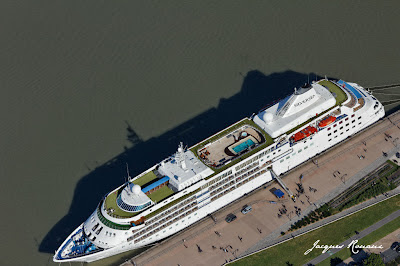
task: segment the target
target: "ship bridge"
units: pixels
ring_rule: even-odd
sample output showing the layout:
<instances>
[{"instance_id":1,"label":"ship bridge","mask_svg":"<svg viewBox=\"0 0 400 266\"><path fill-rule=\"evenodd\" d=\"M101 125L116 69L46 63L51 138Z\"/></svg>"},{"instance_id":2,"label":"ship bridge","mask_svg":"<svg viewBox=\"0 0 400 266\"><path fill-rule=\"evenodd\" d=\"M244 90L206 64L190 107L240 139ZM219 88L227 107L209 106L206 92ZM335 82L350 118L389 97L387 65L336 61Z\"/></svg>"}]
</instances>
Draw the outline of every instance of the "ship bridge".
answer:
<instances>
[{"instance_id":1,"label":"ship bridge","mask_svg":"<svg viewBox=\"0 0 400 266\"><path fill-rule=\"evenodd\" d=\"M336 102L335 96L325 87L317 83L312 84L306 84L299 89L295 89L294 93L281 100L281 101L256 115L253 119L254 122L268 133L273 139L285 133L299 125L334 106L335 106Z\"/></svg>"}]
</instances>

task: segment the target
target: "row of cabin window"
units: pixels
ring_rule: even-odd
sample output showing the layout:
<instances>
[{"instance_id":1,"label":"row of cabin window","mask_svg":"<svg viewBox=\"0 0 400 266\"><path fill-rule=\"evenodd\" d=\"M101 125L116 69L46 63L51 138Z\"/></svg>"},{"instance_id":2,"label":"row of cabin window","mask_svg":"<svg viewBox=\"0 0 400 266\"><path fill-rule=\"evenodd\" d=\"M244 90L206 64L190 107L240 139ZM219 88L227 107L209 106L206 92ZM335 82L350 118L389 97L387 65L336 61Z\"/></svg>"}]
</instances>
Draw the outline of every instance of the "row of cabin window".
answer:
<instances>
[{"instance_id":1,"label":"row of cabin window","mask_svg":"<svg viewBox=\"0 0 400 266\"><path fill-rule=\"evenodd\" d=\"M304 148L304 150L308 148L308 146L305 146L303 149L300 149L299 148L298 153L302 152L302 151ZM285 159L285 158L281 159L280 162L281 164ZM286 159L286 160L290 159L290 155L286 157ZM296 153L295 150L292 154L293 155L297 154ZM312 144L314 143L310 143L310 146L314 145Z\"/></svg>"},{"instance_id":2,"label":"row of cabin window","mask_svg":"<svg viewBox=\"0 0 400 266\"><path fill-rule=\"evenodd\" d=\"M337 135L335 136L333 137L336 138L339 136ZM352 128L355 128L355 125L353 125ZM340 135L341 135L345 132L341 132ZM350 130L348 129L346 129L346 132ZM357 123L360 125L361 123L362 122ZM332 135L330 134L332 133L328 134L328 136ZM329 141L333 140L331 139L327 140ZM334 131L334 132L335 133L337 130Z\"/></svg>"},{"instance_id":3,"label":"row of cabin window","mask_svg":"<svg viewBox=\"0 0 400 266\"><path fill-rule=\"evenodd\" d=\"M265 154L263 153L261 153L259 154L248 161L245 162L237 166L235 169L237 171L247 165L257 160L262 156Z\"/></svg>"},{"instance_id":4,"label":"row of cabin window","mask_svg":"<svg viewBox=\"0 0 400 266\"><path fill-rule=\"evenodd\" d=\"M339 121L339 123L334 125L332 126L334 127L330 127L326 130L331 130L331 128L333 128L337 126L338 124L342 124L343 122L344 121ZM347 117L346 119L345 117L345 121L348 121L349 118ZM361 118L361 116L359 116L358 119L359 121ZM352 123L354 123L355 122L355 118L353 121L352 119ZM354 114L350 117L354 117L355 115ZM347 123L346 126L348 125Z\"/></svg>"},{"instance_id":5,"label":"row of cabin window","mask_svg":"<svg viewBox=\"0 0 400 266\"><path fill-rule=\"evenodd\" d=\"M167 209L163 212L153 217L147 221L147 224L150 224L157 221L158 220L164 217L170 213L175 211L176 210L177 210L183 206L188 204L190 202L196 199L196 196L193 196L183 201L179 204L174 205Z\"/></svg>"},{"instance_id":6,"label":"row of cabin window","mask_svg":"<svg viewBox=\"0 0 400 266\"><path fill-rule=\"evenodd\" d=\"M141 240L161 230L167 226L171 225L171 224L176 222L195 211L199 208L197 206L195 207L187 212L186 212L173 220L166 221L162 224L155 226L158 228L154 230L151 230L154 228L152 227L147 227L146 229L134 234L132 237L128 238L128 241L130 241L144 234L145 232L147 234L136 240L140 240ZM147 232L151 231L149 234ZM138 241L135 241L135 242L136 243Z\"/></svg>"}]
</instances>

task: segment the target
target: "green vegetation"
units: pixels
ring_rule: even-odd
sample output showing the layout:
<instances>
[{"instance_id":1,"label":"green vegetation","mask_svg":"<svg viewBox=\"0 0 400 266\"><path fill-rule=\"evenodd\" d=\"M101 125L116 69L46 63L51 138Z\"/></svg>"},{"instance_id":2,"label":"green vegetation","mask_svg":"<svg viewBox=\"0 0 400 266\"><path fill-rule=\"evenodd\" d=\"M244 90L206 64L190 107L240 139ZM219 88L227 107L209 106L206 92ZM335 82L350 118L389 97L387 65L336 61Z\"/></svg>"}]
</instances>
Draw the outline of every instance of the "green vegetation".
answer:
<instances>
[{"instance_id":1,"label":"green vegetation","mask_svg":"<svg viewBox=\"0 0 400 266\"><path fill-rule=\"evenodd\" d=\"M390 161L386 161L388 163L378 170L374 171L347 190L328 203L313 211L303 218L292 225L290 231L295 230L337 213L345 209L388 191L394 189L395 185L389 180L392 176L399 168L398 166Z\"/></svg>"},{"instance_id":2,"label":"green vegetation","mask_svg":"<svg viewBox=\"0 0 400 266\"><path fill-rule=\"evenodd\" d=\"M123 218L127 218L132 217L137 214L133 213L131 213L124 211L123 210L119 208L116 201L117 197L120 192L124 187L122 187L119 191L111 192L113 193L109 194L105 200L105 206L107 211L110 207L111 208L115 211L112 214L119 217Z\"/></svg>"},{"instance_id":3,"label":"green vegetation","mask_svg":"<svg viewBox=\"0 0 400 266\"><path fill-rule=\"evenodd\" d=\"M359 240L360 241L356 244L363 245L370 245L374 243L380 239L393 232L399 228L400 221L400 217L399 217L394 220L390 222L378 229L366 236ZM336 253L335 252L335 257L342 259L340 260L344 260L350 257L351 255L350 249L347 248L343 248L342 250ZM329 266L330 264L328 259L326 259L319 264L319 266Z\"/></svg>"},{"instance_id":4,"label":"green vegetation","mask_svg":"<svg viewBox=\"0 0 400 266\"><path fill-rule=\"evenodd\" d=\"M336 85L331 82L332 81L326 80L320 80L322 81L318 82L320 85L324 86L329 89L330 92L332 93L332 92L336 94L336 106L339 105L340 105L347 100L347 96L345 92L340 88Z\"/></svg>"},{"instance_id":5,"label":"green vegetation","mask_svg":"<svg viewBox=\"0 0 400 266\"><path fill-rule=\"evenodd\" d=\"M378 254L372 253L367 259L363 260L363 265L366 266L383 266L385 265L380 255Z\"/></svg>"},{"instance_id":6,"label":"green vegetation","mask_svg":"<svg viewBox=\"0 0 400 266\"><path fill-rule=\"evenodd\" d=\"M276 246L233 263L235 265L284 265L288 260L295 265L301 265L320 255L322 250L312 250L308 255L303 255L306 250L312 247L315 241L320 240L320 244L339 244L356 233L354 231L360 231L375 223L400 208L400 196L396 196L345 218L316 230Z\"/></svg>"},{"instance_id":7,"label":"green vegetation","mask_svg":"<svg viewBox=\"0 0 400 266\"><path fill-rule=\"evenodd\" d=\"M362 202L366 200L386 192L395 188L395 186L392 182L388 181L392 174L398 170L400 167L390 161L387 161L388 164L378 171L378 173L374 173L375 179L374 176L371 180L367 180L364 182L369 182L362 187L354 193L348 197L345 202L342 202L340 207L337 207L340 211Z\"/></svg>"},{"instance_id":8,"label":"green vegetation","mask_svg":"<svg viewBox=\"0 0 400 266\"><path fill-rule=\"evenodd\" d=\"M174 193L173 189L172 191L168 186L164 186L149 194L148 196L152 201L156 203L166 198Z\"/></svg>"},{"instance_id":9,"label":"green vegetation","mask_svg":"<svg viewBox=\"0 0 400 266\"><path fill-rule=\"evenodd\" d=\"M101 213L100 207L101 209L101 203L100 205L97 209L97 213L98 217L102 223L103 223L107 226L114 229L121 230L127 230L132 227L130 226L132 225L123 225L112 222L105 218Z\"/></svg>"},{"instance_id":10,"label":"green vegetation","mask_svg":"<svg viewBox=\"0 0 400 266\"><path fill-rule=\"evenodd\" d=\"M314 211L311 212L306 216L292 225L290 230L289 231L295 230L307 225L315 222L319 220L329 216L332 215L332 210L329 206L328 204L324 204L324 205Z\"/></svg>"},{"instance_id":11,"label":"green vegetation","mask_svg":"<svg viewBox=\"0 0 400 266\"><path fill-rule=\"evenodd\" d=\"M157 178L157 177L152 170L139 178L131 182L135 184L142 186L148 183Z\"/></svg>"}]
</instances>

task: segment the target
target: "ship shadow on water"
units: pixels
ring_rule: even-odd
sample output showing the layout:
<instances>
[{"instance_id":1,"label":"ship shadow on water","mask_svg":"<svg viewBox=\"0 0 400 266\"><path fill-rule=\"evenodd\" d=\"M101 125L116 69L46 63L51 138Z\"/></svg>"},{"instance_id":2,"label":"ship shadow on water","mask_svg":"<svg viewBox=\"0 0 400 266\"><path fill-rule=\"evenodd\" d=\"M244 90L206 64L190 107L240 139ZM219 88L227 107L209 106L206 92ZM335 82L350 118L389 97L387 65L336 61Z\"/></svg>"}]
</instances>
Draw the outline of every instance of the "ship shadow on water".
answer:
<instances>
[{"instance_id":1,"label":"ship shadow on water","mask_svg":"<svg viewBox=\"0 0 400 266\"><path fill-rule=\"evenodd\" d=\"M249 117L270 103L291 94L295 87L299 87L309 80L321 79L314 74L303 74L291 71L276 73L267 76L256 69L248 72L244 78L241 90L230 98L220 100L218 107L210 109L167 132L157 137L144 141L136 134L132 126L127 123L127 139L132 143L132 147L126 148L124 152L82 177L76 186L69 211L47 234L39 245L39 251L45 253L53 253L58 248L69 234L86 219L95 209L98 203L107 193L121 184L126 173L126 163L129 163L130 175L133 177L175 152L180 141L189 146L193 145L245 117ZM125 256L120 262L124 261L131 256Z\"/></svg>"}]
</instances>

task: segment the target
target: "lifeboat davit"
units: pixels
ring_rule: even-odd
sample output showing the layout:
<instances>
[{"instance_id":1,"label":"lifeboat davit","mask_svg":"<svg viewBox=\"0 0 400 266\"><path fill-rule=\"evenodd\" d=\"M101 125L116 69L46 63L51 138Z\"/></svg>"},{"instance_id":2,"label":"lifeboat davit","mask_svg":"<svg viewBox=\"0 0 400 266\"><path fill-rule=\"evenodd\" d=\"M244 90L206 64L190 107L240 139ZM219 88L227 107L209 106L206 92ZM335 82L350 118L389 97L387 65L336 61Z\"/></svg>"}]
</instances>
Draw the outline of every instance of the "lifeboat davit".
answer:
<instances>
[{"instance_id":1,"label":"lifeboat davit","mask_svg":"<svg viewBox=\"0 0 400 266\"><path fill-rule=\"evenodd\" d=\"M311 135L317 132L317 129L315 127L309 126L307 127L299 132L298 132L291 137L291 139L295 142L296 142L310 136Z\"/></svg>"},{"instance_id":2,"label":"lifeboat davit","mask_svg":"<svg viewBox=\"0 0 400 266\"><path fill-rule=\"evenodd\" d=\"M328 116L328 117L322 120L318 125L318 126L322 128L327 126L328 125L332 123L336 120L336 117L332 116Z\"/></svg>"}]
</instances>

